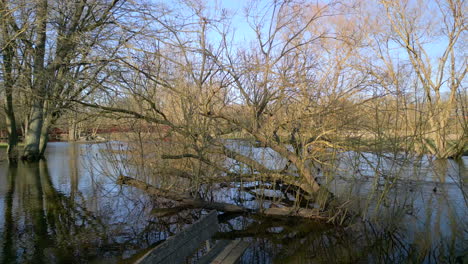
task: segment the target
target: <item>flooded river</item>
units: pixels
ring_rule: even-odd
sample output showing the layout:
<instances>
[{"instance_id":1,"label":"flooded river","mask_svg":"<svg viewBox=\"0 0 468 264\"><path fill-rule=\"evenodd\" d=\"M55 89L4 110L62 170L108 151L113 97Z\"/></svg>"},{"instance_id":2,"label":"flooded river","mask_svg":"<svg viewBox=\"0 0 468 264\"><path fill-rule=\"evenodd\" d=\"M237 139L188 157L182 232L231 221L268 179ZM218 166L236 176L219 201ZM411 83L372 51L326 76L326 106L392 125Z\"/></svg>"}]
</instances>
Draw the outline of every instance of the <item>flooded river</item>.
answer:
<instances>
[{"instance_id":1,"label":"flooded river","mask_svg":"<svg viewBox=\"0 0 468 264\"><path fill-rule=\"evenodd\" d=\"M222 220L221 229L214 239L239 238L252 242L241 259L243 263L466 263L468 259L468 157L456 162L452 160L440 161L425 158L415 159L382 158L372 154L341 153L341 162L331 179L325 170L320 171L320 181L345 200L349 200L349 207L362 213L364 221L345 227L339 227L321 222L295 218L264 218L256 216L239 216ZM0 162L0 263L131 263L147 249L176 233L199 218L204 212L197 210L185 210L169 217L160 217L153 208L172 206L170 201L153 199L135 188L117 185L115 181L122 169L117 161L103 161L102 154L106 144L85 144L49 143L45 161L33 164L21 163L13 167L4 160ZM268 152L264 149L248 148L256 154ZM4 150L0 149L0 159L5 157ZM275 157L263 157L267 162Z\"/></svg>"}]
</instances>

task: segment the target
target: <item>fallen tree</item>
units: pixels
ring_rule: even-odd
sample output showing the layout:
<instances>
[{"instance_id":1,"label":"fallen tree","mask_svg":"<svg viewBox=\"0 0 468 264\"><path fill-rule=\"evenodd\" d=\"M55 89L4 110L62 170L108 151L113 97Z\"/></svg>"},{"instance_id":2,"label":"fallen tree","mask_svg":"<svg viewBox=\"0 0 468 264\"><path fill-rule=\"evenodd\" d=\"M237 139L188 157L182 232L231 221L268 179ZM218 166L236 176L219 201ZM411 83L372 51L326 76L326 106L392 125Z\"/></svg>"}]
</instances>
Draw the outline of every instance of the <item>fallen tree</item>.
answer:
<instances>
[{"instance_id":1,"label":"fallen tree","mask_svg":"<svg viewBox=\"0 0 468 264\"><path fill-rule=\"evenodd\" d=\"M239 192L257 185L257 189L247 192L258 201L269 200L279 208L258 208L257 212L272 215L289 215L336 220L343 219L347 212L326 186L318 183L318 177L332 180L335 167L334 160L337 152L343 149L343 132L351 129L356 118L352 104L342 108L342 104L361 91L366 77L349 67L348 62L357 52L356 47L343 42L348 36L329 35L329 28L319 26L333 14L339 3L334 1L318 6L285 1L276 1L270 5L249 11L247 15L253 22L252 29L256 34L256 43L240 50L233 49L228 39L230 33L219 29L224 17L209 19L203 6L192 5L180 7L186 12L168 9L163 15L156 10L149 10L145 19L151 26L138 42L130 42L119 61L123 74L112 74L106 87L118 87L118 97L109 88L103 94L104 98L94 101L73 101L87 107L92 107L121 120L133 120L135 134L129 136L130 165L143 169L146 179L156 179L164 185L164 179L159 180L160 175L170 175L185 183L184 187L167 183L166 189L150 188L147 182L140 182L135 179L121 178L119 183L132 185L162 197L167 197L187 206L238 212L246 209L208 202L207 194L217 185L234 185ZM329 42L330 54L319 52L325 39ZM235 133L244 137L234 143L228 140ZM162 127L159 136L157 131L144 131L149 126ZM219 33L218 43L211 43L215 39L206 36ZM267 192L277 192L280 197L268 197ZM257 20L257 11L263 13L264 20ZM179 195L172 187L178 187L181 192L190 195ZM147 48L149 43L157 43L154 50ZM160 141L162 135L168 142ZM130 171L125 175L136 175ZM270 159L264 155L275 156Z\"/></svg>"},{"instance_id":2,"label":"fallen tree","mask_svg":"<svg viewBox=\"0 0 468 264\"><path fill-rule=\"evenodd\" d=\"M181 194L173 192L169 190L163 190L147 183L128 176L120 176L117 180L117 184L130 186L144 191L150 195L161 198L169 199L175 201L179 204L177 208L181 210L187 208L199 208L222 211L229 213L257 213L272 216L294 216L324 220L330 220L329 217L321 215L318 210L304 208L284 207L274 207L261 210L262 209L251 209L227 203L205 201L201 199L197 199L188 194Z\"/></svg>"}]
</instances>

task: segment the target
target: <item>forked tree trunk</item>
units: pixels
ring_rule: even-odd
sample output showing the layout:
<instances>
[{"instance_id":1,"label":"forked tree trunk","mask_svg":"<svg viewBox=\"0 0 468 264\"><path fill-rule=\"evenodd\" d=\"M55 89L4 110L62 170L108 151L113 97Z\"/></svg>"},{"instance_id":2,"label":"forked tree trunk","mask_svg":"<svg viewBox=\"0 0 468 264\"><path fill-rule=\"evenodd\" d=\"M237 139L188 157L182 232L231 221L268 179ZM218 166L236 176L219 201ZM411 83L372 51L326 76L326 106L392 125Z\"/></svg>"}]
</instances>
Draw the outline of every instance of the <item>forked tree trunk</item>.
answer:
<instances>
[{"instance_id":1,"label":"forked tree trunk","mask_svg":"<svg viewBox=\"0 0 468 264\"><path fill-rule=\"evenodd\" d=\"M35 42L36 48L35 47L33 75L35 80L32 89L33 96L35 96L31 108L31 113L25 137L25 147L22 159L30 161L37 161L41 158L40 151L40 141L43 122L44 99L47 79L46 72L44 65L46 53L47 27L48 0L42 0L37 2L37 30Z\"/></svg>"}]
</instances>

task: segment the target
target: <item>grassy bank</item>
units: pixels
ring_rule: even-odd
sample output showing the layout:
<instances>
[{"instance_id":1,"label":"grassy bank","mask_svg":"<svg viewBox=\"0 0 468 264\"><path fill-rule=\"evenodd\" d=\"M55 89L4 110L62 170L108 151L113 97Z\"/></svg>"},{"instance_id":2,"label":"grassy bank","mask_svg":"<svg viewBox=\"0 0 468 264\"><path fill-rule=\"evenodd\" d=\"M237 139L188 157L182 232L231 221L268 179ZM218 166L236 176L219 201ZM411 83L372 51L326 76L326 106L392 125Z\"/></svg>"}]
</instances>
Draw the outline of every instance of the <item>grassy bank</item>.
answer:
<instances>
[{"instance_id":1,"label":"grassy bank","mask_svg":"<svg viewBox=\"0 0 468 264\"><path fill-rule=\"evenodd\" d=\"M0 142L0 149L5 148L5 150L8 146L8 143L4 142ZM20 147L24 147L24 143L19 143L18 146Z\"/></svg>"}]
</instances>

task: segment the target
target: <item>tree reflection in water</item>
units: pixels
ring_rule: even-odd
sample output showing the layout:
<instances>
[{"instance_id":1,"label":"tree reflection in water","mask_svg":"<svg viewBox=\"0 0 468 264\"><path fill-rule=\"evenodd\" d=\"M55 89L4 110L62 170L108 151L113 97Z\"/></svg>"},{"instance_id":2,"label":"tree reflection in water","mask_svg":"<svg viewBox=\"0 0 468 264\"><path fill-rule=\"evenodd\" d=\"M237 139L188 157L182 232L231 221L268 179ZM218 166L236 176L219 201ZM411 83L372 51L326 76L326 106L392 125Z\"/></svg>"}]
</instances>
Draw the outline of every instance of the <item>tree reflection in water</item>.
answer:
<instances>
[{"instance_id":1,"label":"tree reflection in water","mask_svg":"<svg viewBox=\"0 0 468 264\"><path fill-rule=\"evenodd\" d=\"M95 261L117 262L155 244L180 230L200 217L200 211L182 211L169 217L157 218L152 216L151 211L144 207L150 204L157 204L159 201L142 200L141 194L134 196L124 190L120 190L115 194L109 194L109 190L102 186L95 186L94 197L89 197L77 189L78 181L77 176L70 175L70 195L60 191L53 184L46 161L42 161L38 163L21 163L15 166L3 166L1 173L6 172L6 192L0 194L4 204L0 217L4 217L3 225L0 229L0 263L85 263ZM121 206L126 206L121 211L117 208Z\"/></svg>"},{"instance_id":2,"label":"tree reflection in water","mask_svg":"<svg viewBox=\"0 0 468 264\"><path fill-rule=\"evenodd\" d=\"M436 180L426 182L410 183L403 178L386 194L387 204L377 207L375 202L369 207L365 197L355 196L365 189L365 193L379 193L382 186L375 185L376 189L369 189L367 182L357 181L348 183L344 187L353 190L356 210L368 210L367 219L363 221L356 221L352 226L340 227L298 219L246 218L240 217L231 220L223 226L224 232L218 235L219 238L242 238L254 242L242 259L242 263L466 263L468 259L468 209L466 201L466 166L462 160L458 163L435 160L431 172ZM436 192L432 191L435 184L438 188Z\"/></svg>"},{"instance_id":3,"label":"tree reflection in water","mask_svg":"<svg viewBox=\"0 0 468 264\"><path fill-rule=\"evenodd\" d=\"M345 228L338 227L317 222L313 223L299 219L251 219L239 217L224 225L224 232L218 234L217 238L241 238L252 242L252 245L242 257L241 263L466 263L466 242L467 232L466 225L457 229L459 234L446 238L434 233L434 225L426 225L425 230L418 230L413 236L414 230L410 230L396 219L377 225L371 222L361 223Z\"/></svg>"},{"instance_id":4,"label":"tree reflection in water","mask_svg":"<svg viewBox=\"0 0 468 264\"><path fill-rule=\"evenodd\" d=\"M7 175L7 180L8 182L7 189L4 200L5 205L4 206L5 210L4 219L5 217L3 232L4 232L3 243L3 263L9 263L13 262L15 258L15 254L13 248L13 214L13 199L15 187L15 177L17 168L17 164L12 164L9 168Z\"/></svg>"},{"instance_id":5,"label":"tree reflection in water","mask_svg":"<svg viewBox=\"0 0 468 264\"><path fill-rule=\"evenodd\" d=\"M175 206L172 201L155 199L136 189L115 184L115 178L109 177L109 171L115 176L118 171L110 171L117 168L114 164L107 170L104 163L99 171L96 167L96 149L73 144L56 144L50 146L47 162L31 163L21 163L14 167L0 162L0 263L49 263L130 262L152 247L199 218L202 213L198 210L163 210ZM433 166L434 173L427 179L420 173L428 164L406 170L415 180L408 180L404 174L394 182L390 190L384 188L387 179L374 175L365 175L365 168L359 168L364 177L339 182L344 194L349 193L356 210L367 210L366 220L347 227L340 227L298 218L264 218L254 215L246 216L224 215L220 217L222 230L215 238L241 238L253 242L241 259L245 263L463 263L463 255L467 254L468 223L466 160L459 164L436 161ZM369 206L369 200L376 201L383 192L387 192L379 207ZM106 169L106 175L99 174Z\"/></svg>"}]
</instances>

